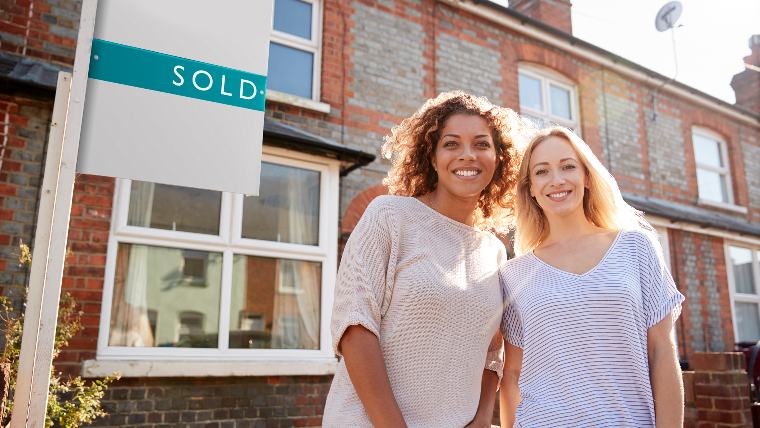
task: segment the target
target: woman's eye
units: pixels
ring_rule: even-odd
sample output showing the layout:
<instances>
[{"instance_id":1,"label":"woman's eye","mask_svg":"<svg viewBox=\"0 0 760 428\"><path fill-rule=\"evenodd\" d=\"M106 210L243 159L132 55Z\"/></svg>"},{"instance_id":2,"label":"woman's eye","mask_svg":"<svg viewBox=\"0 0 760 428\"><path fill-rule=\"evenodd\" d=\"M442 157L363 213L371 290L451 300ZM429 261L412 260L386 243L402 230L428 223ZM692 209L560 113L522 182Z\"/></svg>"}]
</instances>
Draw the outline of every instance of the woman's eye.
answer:
<instances>
[{"instance_id":1,"label":"woman's eye","mask_svg":"<svg viewBox=\"0 0 760 428\"><path fill-rule=\"evenodd\" d=\"M491 144L487 141L483 141L476 143L476 146L480 148L487 149L491 147Z\"/></svg>"},{"instance_id":2,"label":"woman's eye","mask_svg":"<svg viewBox=\"0 0 760 428\"><path fill-rule=\"evenodd\" d=\"M534 172L535 175L542 175L546 173L546 170L544 169L539 169Z\"/></svg>"},{"instance_id":3,"label":"woman's eye","mask_svg":"<svg viewBox=\"0 0 760 428\"><path fill-rule=\"evenodd\" d=\"M454 147L458 144L456 142L452 141L448 141L443 143L443 147L450 148L450 147Z\"/></svg>"},{"instance_id":4,"label":"woman's eye","mask_svg":"<svg viewBox=\"0 0 760 428\"><path fill-rule=\"evenodd\" d=\"M564 168L562 169L567 170L572 170L576 168L576 165L572 164L568 164L562 167Z\"/></svg>"}]
</instances>

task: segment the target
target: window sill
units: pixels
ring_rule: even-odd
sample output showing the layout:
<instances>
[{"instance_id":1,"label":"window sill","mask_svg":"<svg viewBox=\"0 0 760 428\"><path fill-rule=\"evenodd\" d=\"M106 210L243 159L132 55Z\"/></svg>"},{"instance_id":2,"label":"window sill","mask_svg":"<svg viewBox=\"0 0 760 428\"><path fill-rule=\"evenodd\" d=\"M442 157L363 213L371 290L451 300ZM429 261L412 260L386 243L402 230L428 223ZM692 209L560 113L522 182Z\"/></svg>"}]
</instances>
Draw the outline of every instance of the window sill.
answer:
<instances>
[{"instance_id":1,"label":"window sill","mask_svg":"<svg viewBox=\"0 0 760 428\"><path fill-rule=\"evenodd\" d=\"M330 114L331 108L329 104L317 101L272 90L267 91L266 100L274 102L287 104L323 113Z\"/></svg>"},{"instance_id":2,"label":"window sill","mask_svg":"<svg viewBox=\"0 0 760 428\"><path fill-rule=\"evenodd\" d=\"M83 362L82 376L86 378L104 377L117 372L123 377L215 377L258 376L279 376L334 375L337 365L337 358L314 360L276 361L272 360L266 361L247 360L243 361L181 361L133 360L87 360Z\"/></svg>"},{"instance_id":3,"label":"window sill","mask_svg":"<svg viewBox=\"0 0 760 428\"><path fill-rule=\"evenodd\" d=\"M716 208L733 212L743 214L747 214L748 211L746 207L737 205L717 202L712 201L703 199L698 199L698 204L701 205L713 208Z\"/></svg>"}]
</instances>

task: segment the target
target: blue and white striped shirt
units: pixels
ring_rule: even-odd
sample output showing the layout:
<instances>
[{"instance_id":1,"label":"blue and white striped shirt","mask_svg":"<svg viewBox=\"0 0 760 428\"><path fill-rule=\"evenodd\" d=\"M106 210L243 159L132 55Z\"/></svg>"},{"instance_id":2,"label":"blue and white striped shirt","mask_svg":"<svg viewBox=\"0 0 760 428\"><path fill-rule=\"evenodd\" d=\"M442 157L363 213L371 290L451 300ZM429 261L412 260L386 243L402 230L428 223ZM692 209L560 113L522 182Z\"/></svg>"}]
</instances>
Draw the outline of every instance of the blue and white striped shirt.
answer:
<instances>
[{"instance_id":1,"label":"blue and white striped shirt","mask_svg":"<svg viewBox=\"0 0 760 428\"><path fill-rule=\"evenodd\" d=\"M523 360L519 383L522 400L517 409L515 427L654 427L655 419L653 399L649 375L647 344L647 329L671 314L676 320L684 297L678 290L663 260L659 243L643 231L620 231L599 264L583 274L574 274L554 267L542 261L531 252L507 262L500 271L507 305L501 329L508 342L523 349Z\"/></svg>"}]
</instances>

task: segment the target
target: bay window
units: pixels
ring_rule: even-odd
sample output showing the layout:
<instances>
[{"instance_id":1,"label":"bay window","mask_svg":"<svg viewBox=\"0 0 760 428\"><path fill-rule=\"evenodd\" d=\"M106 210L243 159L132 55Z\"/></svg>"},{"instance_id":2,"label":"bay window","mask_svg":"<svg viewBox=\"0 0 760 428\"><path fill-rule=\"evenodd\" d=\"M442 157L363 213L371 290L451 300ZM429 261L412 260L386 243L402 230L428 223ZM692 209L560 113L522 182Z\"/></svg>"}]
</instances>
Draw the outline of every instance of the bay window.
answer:
<instances>
[{"instance_id":1,"label":"bay window","mask_svg":"<svg viewBox=\"0 0 760 428\"><path fill-rule=\"evenodd\" d=\"M332 358L328 325L337 260L338 166L336 161L266 147L262 162L260 195L251 196L128 180L117 180L107 262L97 359L287 359Z\"/></svg>"}]
</instances>

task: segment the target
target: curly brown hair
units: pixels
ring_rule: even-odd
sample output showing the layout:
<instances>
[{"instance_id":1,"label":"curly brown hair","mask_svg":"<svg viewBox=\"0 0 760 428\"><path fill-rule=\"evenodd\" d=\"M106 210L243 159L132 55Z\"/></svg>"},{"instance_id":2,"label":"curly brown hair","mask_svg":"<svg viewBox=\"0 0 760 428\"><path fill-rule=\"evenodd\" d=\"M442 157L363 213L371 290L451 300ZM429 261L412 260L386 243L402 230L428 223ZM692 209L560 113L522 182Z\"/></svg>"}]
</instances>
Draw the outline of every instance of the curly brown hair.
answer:
<instances>
[{"instance_id":1,"label":"curly brown hair","mask_svg":"<svg viewBox=\"0 0 760 428\"><path fill-rule=\"evenodd\" d=\"M433 154L440 137L440 131L448 118L455 114L478 115L487 121L496 149L497 163L493 178L482 192L478 204L475 226L481 229L503 233L507 231L512 221L515 188L517 180L519 161L516 139L527 139L531 125L510 109L494 105L483 97L478 97L459 91L443 92L434 98L427 100L419 110L392 129L391 135L385 137L382 152L384 157L391 160L392 167L383 182L388 188L389 193L395 195L418 197L433 191L437 187L438 176L432 165Z\"/></svg>"}]
</instances>

